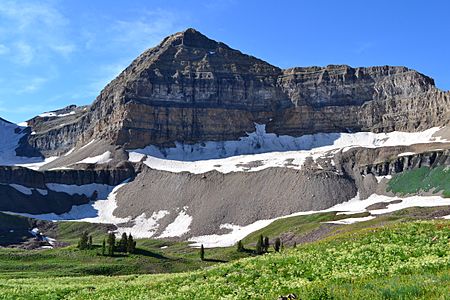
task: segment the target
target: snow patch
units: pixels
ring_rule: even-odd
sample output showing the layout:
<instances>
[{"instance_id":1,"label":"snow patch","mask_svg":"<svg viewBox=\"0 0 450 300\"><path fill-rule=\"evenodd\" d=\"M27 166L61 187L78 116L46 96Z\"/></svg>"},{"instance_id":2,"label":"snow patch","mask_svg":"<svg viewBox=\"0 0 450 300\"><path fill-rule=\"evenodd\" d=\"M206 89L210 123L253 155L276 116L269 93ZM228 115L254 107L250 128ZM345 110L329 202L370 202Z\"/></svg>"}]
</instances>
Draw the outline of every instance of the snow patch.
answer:
<instances>
[{"instance_id":1,"label":"snow patch","mask_svg":"<svg viewBox=\"0 0 450 300\"><path fill-rule=\"evenodd\" d=\"M39 115L37 116L42 117L63 117L76 114L76 112L74 111L72 111L68 113L58 114L55 112L46 112Z\"/></svg>"},{"instance_id":2,"label":"snow patch","mask_svg":"<svg viewBox=\"0 0 450 300\"><path fill-rule=\"evenodd\" d=\"M385 175L383 176L375 176L376 179L379 184L383 179L385 179L390 180L392 177L392 175Z\"/></svg>"},{"instance_id":3,"label":"snow patch","mask_svg":"<svg viewBox=\"0 0 450 300\"><path fill-rule=\"evenodd\" d=\"M89 157L78 162L76 163L79 164L83 163L90 164L104 164L109 162L112 160L111 157L111 152L109 151L106 152L100 155L92 157Z\"/></svg>"},{"instance_id":4,"label":"snow patch","mask_svg":"<svg viewBox=\"0 0 450 300\"><path fill-rule=\"evenodd\" d=\"M398 157L409 156L417 154L414 152L406 152L398 154Z\"/></svg>"},{"instance_id":5,"label":"snow patch","mask_svg":"<svg viewBox=\"0 0 450 300\"><path fill-rule=\"evenodd\" d=\"M179 237L189 232L190 228L189 227L192 221L192 217L187 214L187 207L184 207L184 209L180 211L178 215L173 222L166 227L164 231L159 237L160 238L175 237Z\"/></svg>"},{"instance_id":6,"label":"snow patch","mask_svg":"<svg viewBox=\"0 0 450 300\"><path fill-rule=\"evenodd\" d=\"M147 238L151 237L155 234L159 227L158 221L170 213L166 210L162 210L157 212L153 212L150 218L147 218L145 212L134 219L134 225L131 227L119 227L116 234L120 235L123 233L131 233L133 237L138 238Z\"/></svg>"},{"instance_id":7,"label":"snow patch","mask_svg":"<svg viewBox=\"0 0 450 300\"><path fill-rule=\"evenodd\" d=\"M251 233L261 229L269 225L276 220L297 216L328 212L338 212L338 214L352 214L368 212L372 215L378 215L399 210L410 207L422 207L445 206L450 205L450 198L445 198L438 196L414 196L403 198L373 194L368 198L360 201L359 194L353 198L346 202L334 206L324 210L300 212L272 219L264 220L259 220L251 224L245 226L241 226L230 224L222 224L219 228L231 229L231 232L221 235L209 235L194 237L188 240L192 242L191 246L199 248L202 243L205 248L222 247L227 247L235 245L239 241ZM387 205L387 209L370 210L366 210L367 207L376 203L387 203ZM348 223L366 221L373 218L375 216L368 216L367 219L357 218L348 218L340 221L347 220ZM393 204L388 203L400 199L403 201L401 203Z\"/></svg>"},{"instance_id":8,"label":"snow patch","mask_svg":"<svg viewBox=\"0 0 450 300\"><path fill-rule=\"evenodd\" d=\"M7 166L20 164L35 163L42 161L42 157L25 157L17 156L15 149L18 148L20 139L26 134L21 130L24 129L15 124L7 122L1 119L0 120L0 165Z\"/></svg>"},{"instance_id":9,"label":"snow patch","mask_svg":"<svg viewBox=\"0 0 450 300\"><path fill-rule=\"evenodd\" d=\"M76 148L72 148L72 149L65 153L64 156L67 156L74 152Z\"/></svg>"},{"instance_id":10,"label":"snow patch","mask_svg":"<svg viewBox=\"0 0 450 300\"><path fill-rule=\"evenodd\" d=\"M45 195L44 196L48 194L48 191L43 189L35 188L30 188L22 185L16 184L9 184L10 185L9 186L26 195L32 195L34 190L35 191L39 192L41 195ZM1 183L0 184L3 185L9 185L7 184Z\"/></svg>"},{"instance_id":11,"label":"snow patch","mask_svg":"<svg viewBox=\"0 0 450 300\"><path fill-rule=\"evenodd\" d=\"M75 221L96 223L117 224L124 223L130 221L130 218L119 218L114 216L113 212L117 207L116 199L115 199L117 191L127 183L125 182L115 187L111 186L98 184L92 184L81 186L57 184L47 184L47 187L55 191L64 192L70 194L83 194L91 196L94 191L98 192L98 200L83 205L73 206L69 212L59 215L54 213L33 215L33 214L22 213L4 212L15 215L20 215L33 218L50 221Z\"/></svg>"},{"instance_id":12,"label":"snow patch","mask_svg":"<svg viewBox=\"0 0 450 300\"><path fill-rule=\"evenodd\" d=\"M95 183L83 185L70 185L55 183L47 183L46 185L48 189L57 192L62 192L71 195L79 194L80 195L84 195L90 198L96 191L97 195L97 199L106 199L113 189L113 186L102 184Z\"/></svg>"},{"instance_id":13,"label":"snow patch","mask_svg":"<svg viewBox=\"0 0 450 300\"><path fill-rule=\"evenodd\" d=\"M284 167L300 169L307 157L317 158L327 156L331 153L339 151L347 151L354 147L374 148L378 147L402 145L409 145L417 143L446 142L445 140L431 136L441 128L437 127L421 132L402 132L380 133L365 132L349 133L321 133L294 137L266 132L265 125L255 124L255 132L250 133L236 141L207 142L191 145L176 142L174 148L161 148L151 145L144 148L129 151L129 161L134 162L142 161L151 168L173 172L181 172L185 171L197 174L215 170L224 173L243 171L258 171L271 167Z\"/></svg>"},{"instance_id":14,"label":"snow patch","mask_svg":"<svg viewBox=\"0 0 450 300\"><path fill-rule=\"evenodd\" d=\"M32 195L32 189L18 184L9 184L9 186L13 187L13 188L22 193L28 195Z\"/></svg>"},{"instance_id":15,"label":"snow patch","mask_svg":"<svg viewBox=\"0 0 450 300\"><path fill-rule=\"evenodd\" d=\"M367 217L349 218L334 221L322 222L325 223L342 225L352 224L354 223L361 222L371 220L375 218L375 216L365 216Z\"/></svg>"},{"instance_id":16,"label":"snow patch","mask_svg":"<svg viewBox=\"0 0 450 300\"><path fill-rule=\"evenodd\" d=\"M57 159L58 157L56 156L51 157L45 158L43 161L40 157L38 162L32 163L17 164L15 165L35 170L37 170L44 165L49 163Z\"/></svg>"}]
</instances>

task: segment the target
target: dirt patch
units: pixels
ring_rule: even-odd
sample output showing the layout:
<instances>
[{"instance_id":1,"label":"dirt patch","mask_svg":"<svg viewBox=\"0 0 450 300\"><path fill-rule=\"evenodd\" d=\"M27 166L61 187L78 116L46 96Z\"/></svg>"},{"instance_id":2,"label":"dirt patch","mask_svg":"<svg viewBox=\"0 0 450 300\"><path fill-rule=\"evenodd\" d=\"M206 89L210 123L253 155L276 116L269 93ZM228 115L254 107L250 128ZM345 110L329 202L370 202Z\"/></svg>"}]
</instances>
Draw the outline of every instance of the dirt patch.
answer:
<instances>
[{"instance_id":1,"label":"dirt patch","mask_svg":"<svg viewBox=\"0 0 450 300\"><path fill-rule=\"evenodd\" d=\"M256 168L264 165L263 162L264 161L258 160L257 161L253 161L243 164L237 164L236 167L240 167L244 168L245 171L248 171L254 168Z\"/></svg>"},{"instance_id":2,"label":"dirt patch","mask_svg":"<svg viewBox=\"0 0 450 300\"><path fill-rule=\"evenodd\" d=\"M321 224L319 227L303 235L296 235L293 233L285 233L280 236L280 238L286 246L292 246L295 242L297 245L314 242L322 239L328 235L338 225L332 224Z\"/></svg>"},{"instance_id":3,"label":"dirt patch","mask_svg":"<svg viewBox=\"0 0 450 300\"><path fill-rule=\"evenodd\" d=\"M370 205L365 208L367 210L373 210L386 209L389 205L393 204L397 204L402 202L402 200L398 199L396 200L395 200L387 202L383 202L377 203Z\"/></svg>"}]
</instances>

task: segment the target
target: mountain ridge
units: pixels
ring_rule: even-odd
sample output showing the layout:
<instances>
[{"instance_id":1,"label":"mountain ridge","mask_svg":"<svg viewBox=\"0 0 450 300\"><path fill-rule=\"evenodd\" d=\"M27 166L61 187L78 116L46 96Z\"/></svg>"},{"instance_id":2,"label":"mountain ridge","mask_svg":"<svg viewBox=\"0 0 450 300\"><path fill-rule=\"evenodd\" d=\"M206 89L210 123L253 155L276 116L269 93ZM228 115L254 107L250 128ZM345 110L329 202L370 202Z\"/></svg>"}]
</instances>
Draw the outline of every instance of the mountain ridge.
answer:
<instances>
[{"instance_id":1,"label":"mountain ridge","mask_svg":"<svg viewBox=\"0 0 450 300\"><path fill-rule=\"evenodd\" d=\"M42 134L38 131L28 138L30 144L47 155L65 152L77 145L83 145L94 139L103 139L114 145L120 145L128 149L141 148L151 144L161 146L173 145L175 141L187 143L193 143L211 140L217 141L235 139L252 130L254 123L266 124L269 132L296 136L321 132L362 131L388 132L395 130L420 130L429 125L443 125L449 112L447 108L450 96L436 88L433 79L406 67L391 67L387 66L354 68L344 65L331 65L324 67L292 67L284 70L211 39L192 28L169 36L156 46L145 51L103 89L94 102L84 111L75 113L67 123L64 119ZM399 111L394 104L399 102L415 102L413 106L439 106L429 117L425 126L421 125L423 117L410 124L407 110ZM394 115L389 118L382 118L383 114ZM402 108L409 103L401 104Z\"/></svg>"}]
</instances>

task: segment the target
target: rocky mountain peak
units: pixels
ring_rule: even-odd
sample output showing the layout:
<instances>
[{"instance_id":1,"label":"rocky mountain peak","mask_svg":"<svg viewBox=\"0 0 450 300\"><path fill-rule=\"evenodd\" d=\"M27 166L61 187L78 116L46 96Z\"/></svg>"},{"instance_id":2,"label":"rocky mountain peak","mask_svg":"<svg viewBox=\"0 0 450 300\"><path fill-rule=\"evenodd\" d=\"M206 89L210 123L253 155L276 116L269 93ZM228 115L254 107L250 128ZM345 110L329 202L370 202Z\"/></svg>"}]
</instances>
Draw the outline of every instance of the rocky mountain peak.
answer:
<instances>
[{"instance_id":1,"label":"rocky mountain peak","mask_svg":"<svg viewBox=\"0 0 450 300\"><path fill-rule=\"evenodd\" d=\"M192 28L189 28L184 31L176 33L166 38L162 43L162 45L169 43L173 46L181 45L186 47L190 47L206 49L213 50L211 49L216 49L219 43L207 37L198 31Z\"/></svg>"},{"instance_id":2,"label":"rocky mountain peak","mask_svg":"<svg viewBox=\"0 0 450 300\"><path fill-rule=\"evenodd\" d=\"M296 136L320 132L365 131L419 130L446 123L449 119L449 93L441 93L435 88L433 79L405 67L382 66L353 68L347 65L329 65L325 67L297 67L283 70L264 61L231 48L224 44L211 39L194 29L190 28L169 36L155 47L147 50L138 57L115 79L104 88L91 107L80 111L61 113L64 118L51 117L44 121L46 125L32 124L35 135L30 137L30 144L41 150L47 151L64 147L67 152L75 143L85 144L94 139L99 139L128 148L141 148L148 145L171 146L176 142L189 143L212 141L234 140L254 130L255 123L264 124L269 132Z\"/></svg>"}]
</instances>

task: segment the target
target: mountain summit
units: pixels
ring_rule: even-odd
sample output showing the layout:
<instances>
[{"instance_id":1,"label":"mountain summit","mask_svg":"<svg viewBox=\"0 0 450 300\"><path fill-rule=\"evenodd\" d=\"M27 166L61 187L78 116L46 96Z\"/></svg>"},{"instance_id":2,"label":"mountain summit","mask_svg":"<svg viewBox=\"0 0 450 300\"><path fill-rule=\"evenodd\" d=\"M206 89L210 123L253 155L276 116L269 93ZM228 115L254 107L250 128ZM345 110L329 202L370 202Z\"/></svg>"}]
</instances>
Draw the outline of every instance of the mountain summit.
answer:
<instances>
[{"instance_id":1,"label":"mountain summit","mask_svg":"<svg viewBox=\"0 0 450 300\"><path fill-rule=\"evenodd\" d=\"M433 79L407 68L386 66L362 68L354 68L344 65L331 65L324 67L300 67L283 70L255 57L244 54L222 43L212 40L194 29L190 28L167 37L157 46L147 50L132 62L121 74L105 87L92 105L70 116L69 122L58 122L53 118L47 119L44 127L39 118L31 122L35 134L29 136L29 143L44 153L64 152L76 145L83 145L94 139L99 139L128 149L145 147L149 145L168 146L176 142L189 143L232 140L254 130L254 123L265 124L268 132L297 136L321 132L363 131L388 132L395 130L413 131L449 123L449 94L436 89Z\"/></svg>"}]
</instances>

